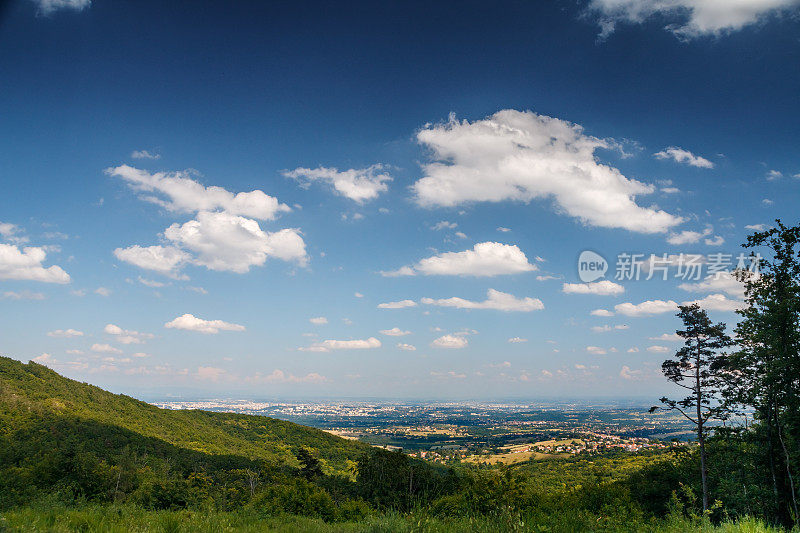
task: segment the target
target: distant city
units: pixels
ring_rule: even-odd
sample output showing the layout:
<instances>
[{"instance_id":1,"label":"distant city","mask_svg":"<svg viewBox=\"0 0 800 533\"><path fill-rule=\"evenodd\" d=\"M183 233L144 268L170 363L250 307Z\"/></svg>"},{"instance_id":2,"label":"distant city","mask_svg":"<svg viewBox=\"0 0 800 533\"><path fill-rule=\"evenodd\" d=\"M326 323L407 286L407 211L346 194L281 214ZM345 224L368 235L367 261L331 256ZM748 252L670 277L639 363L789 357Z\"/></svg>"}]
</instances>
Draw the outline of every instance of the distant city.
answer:
<instances>
[{"instance_id":1,"label":"distant city","mask_svg":"<svg viewBox=\"0 0 800 533\"><path fill-rule=\"evenodd\" d=\"M304 402L266 401L238 399L210 399L206 400L158 401L153 404L166 409L195 409L266 416L316 427L345 438L358 440L376 446L397 450L429 460L440 462L458 461L498 463L511 463L546 457L597 453L613 450L632 452L684 444L692 436L691 425L677 413L658 411L650 414L645 406L628 407L563 403L445 402L429 403L407 402L327 401Z\"/></svg>"}]
</instances>

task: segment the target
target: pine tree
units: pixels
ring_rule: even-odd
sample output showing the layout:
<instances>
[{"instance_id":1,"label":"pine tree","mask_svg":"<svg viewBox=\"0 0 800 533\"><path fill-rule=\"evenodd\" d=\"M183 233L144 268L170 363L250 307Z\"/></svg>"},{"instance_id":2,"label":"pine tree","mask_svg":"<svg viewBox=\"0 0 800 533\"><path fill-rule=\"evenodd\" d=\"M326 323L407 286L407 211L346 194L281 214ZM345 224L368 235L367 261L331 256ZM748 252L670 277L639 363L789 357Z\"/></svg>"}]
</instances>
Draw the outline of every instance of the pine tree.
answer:
<instances>
[{"instance_id":1,"label":"pine tree","mask_svg":"<svg viewBox=\"0 0 800 533\"><path fill-rule=\"evenodd\" d=\"M726 418L726 411L720 396L721 385L726 378L726 372L722 367L723 356L720 351L732 345L731 339L725 332L726 327L724 323L713 324L705 311L696 304L680 306L677 316L683 320L684 329L675 332L685 340L684 346L676 352L675 356L662 364L662 371L669 380L689 391L689 395L680 400L673 400L663 396L660 401L670 410L676 410L694 424L700 451L702 495L703 511L708 511L708 493L706 439L709 420ZM658 408L654 407L651 412Z\"/></svg>"}]
</instances>

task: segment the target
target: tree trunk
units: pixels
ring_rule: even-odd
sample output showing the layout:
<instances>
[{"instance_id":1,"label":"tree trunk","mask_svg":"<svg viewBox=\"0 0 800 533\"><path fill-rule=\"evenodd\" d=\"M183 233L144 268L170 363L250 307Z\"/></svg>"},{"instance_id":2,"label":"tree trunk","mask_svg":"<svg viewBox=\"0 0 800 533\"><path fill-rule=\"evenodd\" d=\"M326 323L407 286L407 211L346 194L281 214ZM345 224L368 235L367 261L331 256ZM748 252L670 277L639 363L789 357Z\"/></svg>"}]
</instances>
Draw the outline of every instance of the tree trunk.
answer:
<instances>
[{"instance_id":1,"label":"tree trunk","mask_svg":"<svg viewBox=\"0 0 800 533\"><path fill-rule=\"evenodd\" d=\"M706 458L704 432L702 414L702 395L700 373L700 355L698 350L695 367L696 389L696 409L697 423L698 439L700 450L701 473L702 495L703 512L704 516L708 508L708 494L707 481Z\"/></svg>"}]
</instances>

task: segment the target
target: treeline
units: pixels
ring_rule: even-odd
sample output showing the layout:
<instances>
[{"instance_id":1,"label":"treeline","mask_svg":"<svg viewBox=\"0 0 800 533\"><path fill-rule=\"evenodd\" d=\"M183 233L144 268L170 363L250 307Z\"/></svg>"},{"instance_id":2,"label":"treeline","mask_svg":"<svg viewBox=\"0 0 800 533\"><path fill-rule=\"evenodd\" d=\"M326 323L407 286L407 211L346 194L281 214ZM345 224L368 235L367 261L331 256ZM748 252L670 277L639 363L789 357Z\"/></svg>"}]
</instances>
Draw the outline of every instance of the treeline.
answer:
<instances>
[{"instance_id":1,"label":"treeline","mask_svg":"<svg viewBox=\"0 0 800 533\"><path fill-rule=\"evenodd\" d=\"M798 523L797 474L800 470L800 248L800 226L788 227L778 220L773 228L750 235L743 247L751 251L751 258L757 262L759 268L739 269L732 274L744 284L746 307L738 312L740 319L729 337L725 323L714 324L698 305L681 306L678 315L684 324L677 334L684 339L684 346L662 365L663 374L686 392L680 399L661 398L663 406L680 412L694 424L699 445L695 457L695 481L690 483L701 498L703 511L713 517L723 513L758 516L770 523L791 527ZM661 464L641 474L664 478L673 474L659 470Z\"/></svg>"}]
</instances>

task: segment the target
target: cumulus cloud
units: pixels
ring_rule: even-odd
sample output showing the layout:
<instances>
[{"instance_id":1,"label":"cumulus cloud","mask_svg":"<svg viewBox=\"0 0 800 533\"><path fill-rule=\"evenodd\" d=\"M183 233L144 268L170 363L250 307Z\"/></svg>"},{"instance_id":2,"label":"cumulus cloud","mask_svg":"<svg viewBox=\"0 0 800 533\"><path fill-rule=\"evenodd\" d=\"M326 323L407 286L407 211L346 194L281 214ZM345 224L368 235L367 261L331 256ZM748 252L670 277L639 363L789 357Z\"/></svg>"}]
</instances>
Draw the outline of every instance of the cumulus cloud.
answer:
<instances>
[{"instance_id":1,"label":"cumulus cloud","mask_svg":"<svg viewBox=\"0 0 800 533\"><path fill-rule=\"evenodd\" d=\"M46 16L60 10L66 10L81 11L87 8L91 5L91 0L34 0L34 2L37 6L38 13Z\"/></svg>"},{"instance_id":2,"label":"cumulus cloud","mask_svg":"<svg viewBox=\"0 0 800 533\"><path fill-rule=\"evenodd\" d=\"M221 320L206 320L196 317L191 314L184 314L165 324L166 328L186 330L207 334L215 334L221 331L244 331L245 327L241 325L225 322Z\"/></svg>"},{"instance_id":3,"label":"cumulus cloud","mask_svg":"<svg viewBox=\"0 0 800 533\"><path fill-rule=\"evenodd\" d=\"M729 299L725 294L711 294L698 300L683 302L683 305L697 304L703 309L711 311L717 311L732 312L747 307L746 303L741 301Z\"/></svg>"},{"instance_id":4,"label":"cumulus cloud","mask_svg":"<svg viewBox=\"0 0 800 533\"><path fill-rule=\"evenodd\" d=\"M47 336L51 337L60 338L65 338L80 337L85 334L81 331L70 328L65 330L61 329L54 330L47 333Z\"/></svg>"},{"instance_id":5,"label":"cumulus cloud","mask_svg":"<svg viewBox=\"0 0 800 533\"><path fill-rule=\"evenodd\" d=\"M435 231L447 229L453 229L457 228L458 224L453 222L445 221L440 221L430 228Z\"/></svg>"},{"instance_id":6,"label":"cumulus cloud","mask_svg":"<svg viewBox=\"0 0 800 533\"><path fill-rule=\"evenodd\" d=\"M671 300L667 301L659 300L649 300L639 304L635 304L628 302L615 305L615 311L620 314L633 317L646 316L660 314L677 311L677 303Z\"/></svg>"},{"instance_id":7,"label":"cumulus cloud","mask_svg":"<svg viewBox=\"0 0 800 533\"><path fill-rule=\"evenodd\" d=\"M14 224L5 222L0 222L0 236L5 238L9 238L19 232L19 227Z\"/></svg>"},{"instance_id":8,"label":"cumulus cloud","mask_svg":"<svg viewBox=\"0 0 800 533\"><path fill-rule=\"evenodd\" d=\"M459 252L448 252L422 259L412 266L406 266L394 271L382 274L388 277L410 275L418 273L425 275L448 275L486 277L491 277L499 275L516 274L537 270L537 266L529 263L525 254L515 245L509 245L496 242L482 242L474 245L473 249Z\"/></svg>"},{"instance_id":9,"label":"cumulus cloud","mask_svg":"<svg viewBox=\"0 0 800 533\"><path fill-rule=\"evenodd\" d=\"M558 212L577 218L588 225L613 228L621 228L644 233L661 233L682 222L681 218L654 207L641 207L636 202L636 196L654 193L654 186L627 178L616 168L600 163L595 155L597 149L614 149L617 145L612 141L586 135L581 126L528 111L503 110L483 120L472 122L458 121L453 117L446 123L426 126L417 133L417 141L430 150L433 160L423 165L424 176L412 186L417 202L423 206L454 206L471 202L497 202L509 200L528 202L535 199L552 199Z\"/></svg>"},{"instance_id":10,"label":"cumulus cloud","mask_svg":"<svg viewBox=\"0 0 800 533\"><path fill-rule=\"evenodd\" d=\"M721 272L707 276L704 280L695 283L683 283L678 286L680 289L691 292L722 292L739 299L743 299L745 295L745 287L743 283L736 279L735 275L730 272Z\"/></svg>"},{"instance_id":11,"label":"cumulus cloud","mask_svg":"<svg viewBox=\"0 0 800 533\"><path fill-rule=\"evenodd\" d=\"M302 266L306 266L308 258L303 240L298 229L285 229L272 233L263 231L256 220L223 212L199 212L196 219L182 224L173 224L165 230L164 235L167 239L180 246L197 254L192 262L213 270L241 273L249 272L250 267L263 265L270 256L286 261L293 261Z\"/></svg>"},{"instance_id":12,"label":"cumulus cloud","mask_svg":"<svg viewBox=\"0 0 800 533\"><path fill-rule=\"evenodd\" d=\"M659 152L655 152L654 156L659 159L670 159L678 163L683 163L693 167L704 168L713 168L714 164L710 161L702 157L698 156L687 150L674 146L670 146Z\"/></svg>"},{"instance_id":13,"label":"cumulus cloud","mask_svg":"<svg viewBox=\"0 0 800 533\"><path fill-rule=\"evenodd\" d=\"M405 331L397 327L392 327L394 328L384 330L380 330L381 334L389 336L404 336L412 333L409 331Z\"/></svg>"},{"instance_id":14,"label":"cumulus cloud","mask_svg":"<svg viewBox=\"0 0 800 533\"><path fill-rule=\"evenodd\" d=\"M345 340L326 340L313 344L306 348L300 348L300 351L323 352L327 352L336 350L372 349L381 347L381 341L374 337L367 338L369 339Z\"/></svg>"},{"instance_id":15,"label":"cumulus cloud","mask_svg":"<svg viewBox=\"0 0 800 533\"><path fill-rule=\"evenodd\" d=\"M416 347L414 345L403 343L397 343L397 348L404 351L416 351Z\"/></svg>"},{"instance_id":16,"label":"cumulus cloud","mask_svg":"<svg viewBox=\"0 0 800 533\"><path fill-rule=\"evenodd\" d=\"M146 150L134 150L131 154L131 158L136 159L142 159L155 160L160 159L161 155L157 153Z\"/></svg>"},{"instance_id":17,"label":"cumulus cloud","mask_svg":"<svg viewBox=\"0 0 800 533\"><path fill-rule=\"evenodd\" d=\"M146 270L151 270L172 278L181 278L179 271L182 266L191 259L191 255L177 247L173 246L155 246L143 247L138 245L134 245L127 248L118 248L113 251L116 258L120 260Z\"/></svg>"},{"instance_id":18,"label":"cumulus cloud","mask_svg":"<svg viewBox=\"0 0 800 533\"><path fill-rule=\"evenodd\" d=\"M668 347L658 345L654 345L647 348L647 351L653 353L667 353L670 351Z\"/></svg>"},{"instance_id":19,"label":"cumulus cloud","mask_svg":"<svg viewBox=\"0 0 800 533\"><path fill-rule=\"evenodd\" d=\"M743 227L748 230L761 232L765 231L770 228L769 227L768 225L764 224L754 224L750 225L746 225Z\"/></svg>"},{"instance_id":20,"label":"cumulus cloud","mask_svg":"<svg viewBox=\"0 0 800 533\"><path fill-rule=\"evenodd\" d=\"M529 297L522 298L518 298L510 294L501 292L490 288L487 292L487 299L481 302L472 301L457 297L453 297L445 299L421 298L423 304L464 309L481 309L496 310L508 312L527 312L544 309L544 305L541 300Z\"/></svg>"},{"instance_id":21,"label":"cumulus cloud","mask_svg":"<svg viewBox=\"0 0 800 533\"><path fill-rule=\"evenodd\" d=\"M114 324L107 324L104 328L104 333L115 336L117 341L123 344L143 344L146 340L154 338L153 334L139 332L132 330L126 330Z\"/></svg>"},{"instance_id":22,"label":"cumulus cloud","mask_svg":"<svg viewBox=\"0 0 800 533\"><path fill-rule=\"evenodd\" d=\"M656 337L649 337L650 340L658 340L676 342L682 342L684 339L675 333L669 334L670 333L665 333L661 335Z\"/></svg>"},{"instance_id":23,"label":"cumulus cloud","mask_svg":"<svg viewBox=\"0 0 800 533\"><path fill-rule=\"evenodd\" d=\"M633 381L641 379L642 375L642 370L634 370L625 364L621 369L619 374L622 379L629 380Z\"/></svg>"},{"instance_id":24,"label":"cumulus cloud","mask_svg":"<svg viewBox=\"0 0 800 533\"><path fill-rule=\"evenodd\" d=\"M383 309L399 309L412 307L416 307L417 305L416 301L406 299L406 300L397 301L381 303L376 307Z\"/></svg>"},{"instance_id":25,"label":"cumulus cloud","mask_svg":"<svg viewBox=\"0 0 800 533\"><path fill-rule=\"evenodd\" d=\"M60 267L56 265L46 267L42 265L46 258L47 252L45 247L25 247L21 249L16 245L0 243L0 280L26 280L50 283L65 284L70 282L70 276Z\"/></svg>"},{"instance_id":26,"label":"cumulus cloud","mask_svg":"<svg viewBox=\"0 0 800 533\"><path fill-rule=\"evenodd\" d=\"M702 238L711 234L714 229L708 226L703 232L700 232L687 230L677 233L673 233L668 236L667 241L670 244L674 245L693 244L699 242Z\"/></svg>"},{"instance_id":27,"label":"cumulus cloud","mask_svg":"<svg viewBox=\"0 0 800 533\"><path fill-rule=\"evenodd\" d=\"M459 349L467 347L469 342L462 335L448 334L440 337L431 342L431 346L440 348Z\"/></svg>"},{"instance_id":28,"label":"cumulus cloud","mask_svg":"<svg viewBox=\"0 0 800 533\"><path fill-rule=\"evenodd\" d=\"M328 319L325 317L313 317L315 318L310 318L309 321L311 324L318 325L323 325L328 324Z\"/></svg>"},{"instance_id":29,"label":"cumulus cloud","mask_svg":"<svg viewBox=\"0 0 800 533\"><path fill-rule=\"evenodd\" d=\"M587 346L586 349L587 352L596 355L605 355L607 354L607 350L603 348L595 346Z\"/></svg>"},{"instance_id":30,"label":"cumulus cloud","mask_svg":"<svg viewBox=\"0 0 800 533\"><path fill-rule=\"evenodd\" d=\"M794 9L800 4L797 0L747 0L725 1L699 0L591 0L588 9L598 15L602 38L613 32L617 23L642 23L656 16L667 17L671 22L664 28L682 39L688 39L711 35L716 36L736 31L755 23L770 15L774 15Z\"/></svg>"},{"instance_id":31,"label":"cumulus cloud","mask_svg":"<svg viewBox=\"0 0 800 533\"><path fill-rule=\"evenodd\" d=\"M385 172L385 167L379 163L366 168L340 171L335 168L318 167L314 169L306 168L298 168L291 171L284 172L285 176L295 179L306 186L315 181L324 182L330 185L336 193L359 203L377 198L379 194L388 190L387 182L392 180L391 176Z\"/></svg>"},{"instance_id":32,"label":"cumulus cloud","mask_svg":"<svg viewBox=\"0 0 800 533\"><path fill-rule=\"evenodd\" d=\"M90 348L91 351L99 353L104 353L121 354L122 350L114 347L109 344L105 343L94 343Z\"/></svg>"},{"instance_id":33,"label":"cumulus cloud","mask_svg":"<svg viewBox=\"0 0 800 533\"><path fill-rule=\"evenodd\" d=\"M591 316L609 317L614 316L614 313L608 310L604 309L596 309L590 312Z\"/></svg>"},{"instance_id":34,"label":"cumulus cloud","mask_svg":"<svg viewBox=\"0 0 800 533\"><path fill-rule=\"evenodd\" d=\"M590 283L564 283L562 289L563 293L574 294L612 295L622 294L626 291L623 286L608 280L599 281Z\"/></svg>"},{"instance_id":35,"label":"cumulus cloud","mask_svg":"<svg viewBox=\"0 0 800 533\"><path fill-rule=\"evenodd\" d=\"M528 342L528 339L523 338L519 337L511 337L513 338L509 338L507 342L510 343L523 343Z\"/></svg>"},{"instance_id":36,"label":"cumulus cloud","mask_svg":"<svg viewBox=\"0 0 800 533\"><path fill-rule=\"evenodd\" d=\"M215 186L206 187L191 178L192 172L188 171L152 173L126 165L105 169L107 175L123 179L133 189L141 193L143 199L154 203L174 212L185 213L221 210L233 215L239 215L264 220L273 220L278 214L292 210L288 206L259 190L234 194L221 187Z\"/></svg>"}]
</instances>

